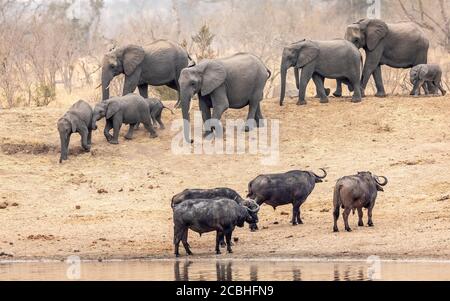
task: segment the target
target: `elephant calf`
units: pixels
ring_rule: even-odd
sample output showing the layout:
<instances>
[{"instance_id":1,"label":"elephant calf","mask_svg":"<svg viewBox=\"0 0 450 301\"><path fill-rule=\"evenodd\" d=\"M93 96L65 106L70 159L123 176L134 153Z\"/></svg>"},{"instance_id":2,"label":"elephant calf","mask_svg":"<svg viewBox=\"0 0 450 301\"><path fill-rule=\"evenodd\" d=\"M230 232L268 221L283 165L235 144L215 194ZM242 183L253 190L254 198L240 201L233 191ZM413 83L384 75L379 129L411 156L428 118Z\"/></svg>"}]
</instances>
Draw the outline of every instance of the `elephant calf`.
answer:
<instances>
[{"instance_id":1,"label":"elephant calf","mask_svg":"<svg viewBox=\"0 0 450 301\"><path fill-rule=\"evenodd\" d=\"M368 209L368 223L369 227L373 227L372 214L378 191L384 191L383 186L388 185L388 179L385 177L380 177L384 179L382 183L379 177L369 172L360 172L356 175L343 177L337 181L334 192L333 204L334 208L333 214L334 218L334 232L338 232L337 221L339 217L339 212L341 207L344 209L343 216L346 231L350 232L352 231L349 225L348 220L351 211L358 210L359 220L358 226L364 226L363 219L363 208Z\"/></svg>"},{"instance_id":2,"label":"elephant calf","mask_svg":"<svg viewBox=\"0 0 450 301\"><path fill-rule=\"evenodd\" d=\"M420 90L423 86L426 95L433 93L438 93L436 89L440 90L443 96L445 96L447 92L444 89L442 85L442 70L439 65L431 64L421 64L412 68L410 72L410 80L414 87L411 94L417 96L420 94ZM429 87L432 87L432 91L430 91Z\"/></svg>"},{"instance_id":3,"label":"elephant calf","mask_svg":"<svg viewBox=\"0 0 450 301\"><path fill-rule=\"evenodd\" d=\"M61 144L61 150L60 163L68 159L68 151L70 139L71 134L78 132L81 136L81 142L82 146L86 151L90 151L91 147L92 125L93 111L90 105L86 102L82 100L79 100L67 111L63 117L58 120L57 127L59 132Z\"/></svg>"},{"instance_id":4,"label":"elephant calf","mask_svg":"<svg viewBox=\"0 0 450 301\"><path fill-rule=\"evenodd\" d=\"M165 129L165 126L162 120L162 113L164 109L165 109L169 110L172 114L173 116L174 112L171 109L165 106L161 101L161 100L154 98L148 98L144 100L146 100L149 106L151 119L152 119L153 126L154 125L158 123L160 128L161 129ZM138 129L140 124L136 124L136 129Z\"/></svg>"},{"instance_id":5,"label":"elephant calf","mask_svg":"<svg viewBox=\"0 0 450 301\"><path fill-rule=\"evenodd\" d=\"M306 171L292 171L282 174L277 174L261 175L249 183L248 191L249 189L248 197L255 200L258 205L265 203L271 206L275 209L279 206L292 203L293 207L292 225L304 224L303 223L300 216L300 208L314 189L316 183L321 183L326 178L327 174L325 170L321 169L324 173L324 176L320 176L312 172Z\"/></svg>"},{"instance_id":6,"label":"elephant calf","mask_svg":"<svg viewBox=\"0 0 450 301\"><path fill-rule=\"evenodd\" d=\"M130 124L129 130L125 137L126 139L131 140L133 136L134 127L139 123L143 123L145 127L150 133L150 138L156 138L157 134L152 125L149 108L148 104L143 97L135 94L129 94L121 97L115 97L97 104L94 109L92 123L92 127L95 131L97 128L96 122L105 117L106 119L106 125L104 130L104 134L108 142L112 144L118 144L118 138L122 124ZM113 136L109 133L112 128L113 130Z\"/></svg>"}]
</instances>

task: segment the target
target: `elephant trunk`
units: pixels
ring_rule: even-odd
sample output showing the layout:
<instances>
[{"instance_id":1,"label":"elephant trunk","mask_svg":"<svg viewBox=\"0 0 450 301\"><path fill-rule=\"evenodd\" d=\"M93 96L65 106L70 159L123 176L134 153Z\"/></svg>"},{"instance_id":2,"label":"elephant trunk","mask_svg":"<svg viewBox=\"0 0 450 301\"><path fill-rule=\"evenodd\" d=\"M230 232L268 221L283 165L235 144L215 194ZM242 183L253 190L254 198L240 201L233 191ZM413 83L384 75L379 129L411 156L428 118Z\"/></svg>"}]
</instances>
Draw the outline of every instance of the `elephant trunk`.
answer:
<instances>
[{"instance_id":1,"label":"elephant trunk","mask_svg":"<svg viewBox=\"0 0 450 301\"><path fill-rule=\"evenodd\" d=\"M104 101L110 98L110 84L114 77L113 73L109 70L107 68L103 67L102 74L102 100Z\"/></svg>"},{"instance_id":2,"label":"elephant trunk","mask_svg":"<svg viewBox=\"0 0 450 301\"><path fill-rule=\"evenodd\" d=\"M188 143L192 143L193 141L190 137L191 128L190 127L190 105L191 99L190 95L182 95L181 105L183 120L183 126L185 141Z\"/></svg>"},{"instance_id":3,"label":"elephant trunk","mask_svg":"<svg viewBox=\"0 0 450 301\"><path fill-rule=\"evenodd\" d=\"M280 106L283 106L284 100L285 99L286 87L287 69L288 69L287 66L286 67L283 61L281 68L281 74L280 72L281 77L281 89L280 102Z\"/></svg>"},{"instance_id":4,"label":"elephant trunk","mask_svg":"<svg viewBox=\"0 0 450 301\"><path fill-rule=\"evenodd\" d=\"M65 160L66 160L68 155L68 145L67 140L68 138L65 133L60 132L60 136L61 150L59 163L62 163L64 159Z\"/></svg>"}]
</instances>

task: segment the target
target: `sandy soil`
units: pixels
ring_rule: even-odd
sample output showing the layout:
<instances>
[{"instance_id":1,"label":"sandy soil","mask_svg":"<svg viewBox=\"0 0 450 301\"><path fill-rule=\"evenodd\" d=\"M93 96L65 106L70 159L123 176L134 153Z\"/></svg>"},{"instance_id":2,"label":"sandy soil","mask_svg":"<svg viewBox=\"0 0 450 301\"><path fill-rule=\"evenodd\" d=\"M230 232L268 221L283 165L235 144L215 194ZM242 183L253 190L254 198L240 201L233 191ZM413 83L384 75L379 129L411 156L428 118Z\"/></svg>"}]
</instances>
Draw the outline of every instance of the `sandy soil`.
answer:
<instances>
[{"instance_id":1,"label":"sandy soil","mask_svg":"<svg viewBox=\"0 0 450 301\"><path fill-rule=\"evenodd\" d=\"M351 104L348 99L332 99L329 105L321 105L311 98L307 107L297 107L293 98L281 109L274 100L265 100L263 108L266 117L281 119L280 162L277 166L262 166L257 155L187 156L171 154L172 133L168 128L155 140L150 140L144 131L137 132L134 141L123 140L124 128L118 147L107 144L100 129L94 135L92 153L81 152L78 137L72 136L70 161L58 164L59 140L55 122L65 112L64 108L31 108L0 111L0 209L0 259L65 258L69 255L78 255L85 259L138 258L171 258L173 252L170 198L185 188L228 186L245 195L248 182L261 173L283 172L294 169L309 169L328 168L329 180L319 185L302 208L303 225L295 227L289 225L291 206L279 207L277 211L265 205L260 212L260 232L252 233L246 228L237 230L234 235L240 239L234 248L234 257L365 257L373 254L386 258L450 258L450 118L450 97L427 98L391 97L384 99L367 98L362 104ZM332 233L332 192L335 181L341 176L354 173L359 170L369 170L389 177L390 183L378 198L374 213L375 228L358 228L356 215L351 218L352 233ZM190 234L190 242L197 257L214 257L214 233L201 236ZM247 111L227 111L228 118L244 117ZM179 118L166 112L164 117L170 128L170 119ZM341 231L344 224L340 218Z\"/></svg>"}]
</instances>

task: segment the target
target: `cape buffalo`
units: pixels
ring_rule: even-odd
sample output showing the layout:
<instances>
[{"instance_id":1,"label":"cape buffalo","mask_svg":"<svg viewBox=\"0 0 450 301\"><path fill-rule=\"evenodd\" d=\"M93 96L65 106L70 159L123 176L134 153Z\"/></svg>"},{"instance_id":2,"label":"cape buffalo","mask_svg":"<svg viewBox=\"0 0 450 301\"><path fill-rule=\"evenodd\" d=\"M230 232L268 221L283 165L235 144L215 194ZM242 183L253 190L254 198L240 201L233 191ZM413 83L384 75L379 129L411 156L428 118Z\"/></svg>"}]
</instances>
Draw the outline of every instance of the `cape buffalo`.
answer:
<instances>
[{"instance_id":1,"label":"cape buffalo","mask_svg":"<svg viewBox=\"0 0 450 301\"><path fill-rule=\"evenodd\" d=\"M236 226L243 227L245 222L250 223L257 223L259 207L255 202L249 202L248 207L240 204L233 200L224 198L219 198L215 199L194 199L186 200L173 207L174 235L175 255L179 257L179 244L182 242L187 254L192 255L188 241L188 230L190 229L200 234L216 231L216 253L221 254L219 245L221 236L225 235L227 246L227 252L232 253L231 243L232 233Z\"/></svg>"},{"instance_id":2,"label":"cape buffalo","mask_svg":"<svg viewBox=\"0 0 450 301\"><path fill-rule=\"evenodd\" d=\"M363 219L363 208L368 209L368 226L373 228L372 214L378 191L384 192L383 186L388 185L388 179L383 176L380 177L375 175L370 172L358 172L358 175L347 176L342 178L337 181L334 192L334 197L333 201L334 209L333 213L334 219L334 232L338 232L337 219L338 221L340 208L344 209L343 216L346 231L350 232L352 231L349 225L348 220L351 211L355 212L357 208L359 219L358 227L364 226ZM381 177L384 181L380 181Z\"/></svg>"},{"instance_id":3,"label":"cape buffalo","mask_svg":"<svg viewBox=\"0 0 450 301\"><path fill-rule=\"evenodd\" d=\"M265 203L271 206L275 209L279 206L293 203L293 210L292 225L304 224L300 216L300 208L314 189L316 183L320 183L327 177L327 173L324 169L320 169L324 172L324 176L320 176L310 171L292 171L282 174L277 174L261 175L259 176L249 183L248 190L249 190L248 197L256 201L259 206Z\"/></svg>"},{"instance_id":4,"label":"cape buffalo","mask_svg":"<svg viewBox=\"0 0 450 301\"><path fill-rule=\"evenodd\" d=\"M243 204L245 201L237 192L231 189L227 188L216 188L214 189L186 189L182 192L174 196L171 203L172 209L176 205L186 200L191 199L208 199L221 198L225 198L237 201L238 203Z\"/></svg>"}]
</instances>

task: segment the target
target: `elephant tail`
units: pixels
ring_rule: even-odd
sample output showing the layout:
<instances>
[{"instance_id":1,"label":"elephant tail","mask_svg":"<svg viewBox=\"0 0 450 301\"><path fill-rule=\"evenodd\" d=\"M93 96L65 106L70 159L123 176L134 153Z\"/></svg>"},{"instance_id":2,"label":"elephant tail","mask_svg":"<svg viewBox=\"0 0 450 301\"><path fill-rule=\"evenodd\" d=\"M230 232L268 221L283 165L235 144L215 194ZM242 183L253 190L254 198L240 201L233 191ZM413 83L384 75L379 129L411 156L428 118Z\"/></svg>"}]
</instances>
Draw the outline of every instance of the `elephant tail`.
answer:
<instances>
[{"instance_id":1,"label":"elephant tail","mask_svg":"<svg viewBox=\"0 0 450 301\"><path fill-rule=\"evenodd\" d=\"M272 76L272 71L268 68L266 66L266 69L268 73L268 78L269 80Z\"/></svg>"},{"instance_id":2,"label":"elephant tail","mask_svg":"<svg viewBox=\"0 0 450 301\"><path fill-rule=\"evenodd\" d=\"M173 116L175 114L172 109L169 108L164 105L163 104L163 109L169 110Z\"/></svg>"}]
</instances>

